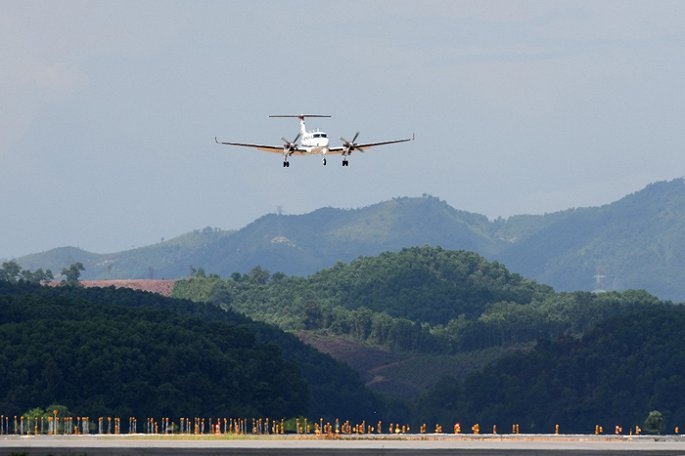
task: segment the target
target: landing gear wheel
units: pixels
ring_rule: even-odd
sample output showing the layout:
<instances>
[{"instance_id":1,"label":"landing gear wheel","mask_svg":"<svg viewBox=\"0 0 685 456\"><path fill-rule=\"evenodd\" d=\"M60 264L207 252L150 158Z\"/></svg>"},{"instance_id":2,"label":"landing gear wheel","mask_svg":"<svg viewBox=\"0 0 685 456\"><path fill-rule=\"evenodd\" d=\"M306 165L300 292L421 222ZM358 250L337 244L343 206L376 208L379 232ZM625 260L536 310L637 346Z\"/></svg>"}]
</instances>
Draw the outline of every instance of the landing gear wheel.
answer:
<instances>
[{"instance_id":1,"label":"landing gear wheel","mask_svg":"<svg viewBox=\"0 0 685 456\"><path fill-rule=\"evenodd\" d=\"M326 158L323 158L323 166L326 166L327 163Z\"/></svg>"},{"instance_id":2,"label":"landing gear wheel","mask_svg":"<svg viewBox=\"0 0 685 456\"><path fill-rule=\"evenodd\" d=\"M348 160L343 160L342 162L342 166L345 167L349 166L349 164Z\"/></svg>"},{"instance_id":3,"label":"landing gear wheel","mask_svg":"<svg viewBox=\"0 0 685 456\"><path fill-rule=\"evenodd\" d=\"M283 167L289 167L289 163L288 161L284 161L283 163Z\"/></svg>"}]
</instances>

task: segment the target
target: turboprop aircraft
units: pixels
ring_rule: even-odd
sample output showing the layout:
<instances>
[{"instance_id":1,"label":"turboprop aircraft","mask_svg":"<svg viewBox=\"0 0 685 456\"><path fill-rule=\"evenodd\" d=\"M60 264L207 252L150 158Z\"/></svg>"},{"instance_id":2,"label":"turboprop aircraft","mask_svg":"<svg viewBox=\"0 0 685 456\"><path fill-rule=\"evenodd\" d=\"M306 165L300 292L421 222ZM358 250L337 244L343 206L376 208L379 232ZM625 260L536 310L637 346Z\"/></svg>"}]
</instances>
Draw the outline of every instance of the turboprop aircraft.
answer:
<instances>
[{"instance_id":1,"label":"turboprop aircraft","mask_svg":"<svg viewBox=\"0 0 685 456\"><path fill-rule=\"evenodd\" d=\"M349 157L353 151L363 152L367 149L372 147L406 142L414 140L414 134L411 138L360 144L356 142L359 132L355 134L351 141L341 137L342 145L331 147L326 133L318 129L314 131L307 131L304 118L327 118L332 116L326 115L299 114L301 115L271 115L270 118L300 118L300 131L292 141L282 137L283 145L268 145L220 141L215 137L216 143L226 145L255 148L262 151L282 154L284 167L290 167L289 159L290 155L322 155L322 164L327 165L326 156L331 154L342 155L342 166L349 166Z\"/></svg>"}]
</instances>

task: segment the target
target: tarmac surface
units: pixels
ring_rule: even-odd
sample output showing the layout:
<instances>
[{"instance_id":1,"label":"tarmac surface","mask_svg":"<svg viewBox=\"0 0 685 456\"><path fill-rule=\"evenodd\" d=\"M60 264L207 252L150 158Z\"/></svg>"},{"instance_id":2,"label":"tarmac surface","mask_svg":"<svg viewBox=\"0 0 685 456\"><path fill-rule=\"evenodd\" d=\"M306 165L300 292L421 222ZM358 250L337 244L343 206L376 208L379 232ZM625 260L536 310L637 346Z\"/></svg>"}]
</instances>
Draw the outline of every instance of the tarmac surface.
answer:
<instances>
[{"instance_id":1,"label":"tarmac surface","mask_svg":"<svg viewBox=\"0 0 685 456\"><path fill-rule=\"evenodd\" d=\"M242 438L204 436L200 437L131 435L45 436L3 436L0 440L0 455L52 456L140 455L218 455L251 456L263 455L274 456L344 456L348 455L377 456L383 455L396 456L418 455L423 456L470 455L482 456L517 455L549 455L572 456L579 455L625 456L634 454L655 456L685 455L685 437L619 436L517 435L423 435L388 436L348 436L334 439L293 436Z\"/></svg>"}]
</instances>

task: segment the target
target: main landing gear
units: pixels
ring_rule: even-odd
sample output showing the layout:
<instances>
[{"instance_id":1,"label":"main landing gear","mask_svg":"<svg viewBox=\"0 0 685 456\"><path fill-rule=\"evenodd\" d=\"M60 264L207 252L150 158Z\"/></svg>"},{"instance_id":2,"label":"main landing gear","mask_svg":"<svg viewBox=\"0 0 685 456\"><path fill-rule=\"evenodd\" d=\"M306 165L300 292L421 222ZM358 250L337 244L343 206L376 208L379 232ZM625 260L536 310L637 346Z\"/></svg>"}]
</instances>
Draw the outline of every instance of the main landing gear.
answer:
<instances>
[{"instance_id":1,"label":"main landing gear","mask_svg":"<svg viewBox=\"0 0 685 456\"><path fill-rule=\"evenodd\" d=\"M342 162L342 166L344 167L348 167L349 165L349 161L346 159L345 158ZM285 160L283 162L283 167L285 168L290 167L290 165L289 161ZM323 166L327 166L327 162L326 158L323 158L322 161Z\"/></svg>"}]
</instances>

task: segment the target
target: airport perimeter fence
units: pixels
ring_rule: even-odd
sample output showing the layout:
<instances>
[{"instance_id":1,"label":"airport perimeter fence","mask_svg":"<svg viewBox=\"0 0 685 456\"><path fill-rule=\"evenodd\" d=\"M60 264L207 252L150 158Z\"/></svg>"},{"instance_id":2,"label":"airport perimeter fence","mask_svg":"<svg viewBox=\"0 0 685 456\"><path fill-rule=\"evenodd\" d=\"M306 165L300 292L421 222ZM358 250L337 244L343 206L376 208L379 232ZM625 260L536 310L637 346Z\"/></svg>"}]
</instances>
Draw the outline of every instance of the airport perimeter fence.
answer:
<instances>
[{"instance_id":1,"label":"airport perimeter fence","mask_svg":"<svg viewBox=\"0 0 685 456\"><path fill-rule=\"evenodd\" d=\"M378 427L367 426L364 422L352 426L348 421L341 424L338 419L332 424L323 420L313 421L298 418L293 420L262 418L180 418L174 421L169 418L147 418L141 421L134 417L129 417L123 426L121 418L115 417L99 417L95 419L88 417L60 417L56 414L52 416L0 416L0 435L36 435L131 434L179 434L183 435L228 434L276 435L288 433L320 435L342 433L346 434L359 433L371 433L380 428L381 422L376 423ZM389 432L406 432L409 426L390 425Z\"/></svg>"},{"instance_id":2,"label":"airport perimeter fence","mask_svg":"<svg viewBox=\"0 0 685 456\"><path fill-rule=\"evenodd\" d=\"M320 436L363 434L403 434L412 432L409 424L388 423L385 427L381 421L369 425L365 421L355 424L337 419L331 423L321 418L317 420L310 420L306 418L285 419L255 418L180 418L174 421L169 418L147 418L142 421L130 416L123 425L119 417L99 417L95 419L88 417L60 417L56 414L52 416L0 416L0 435L30 435L141 434L220 435L225 434L248 435L263 435L296 434ZM434 432L443 433L443 426L435 425ZM453 430L456 434L461 432L460 424L455 424ZM419 428L419 433L426 433L428 429L425 424ZM471 432L480 433L479 425L474 425ZM518 432L519 426L514 425L511 432Z\"/></svg>"},{"instance_id":3,"label":"airport perimeter fence","mask_svg":"<svg viewBox=\"0 0 685 456\"><path fill-rule=\"evenodd\" d=\"M169 435L257 435L262 436L287 434L296 434L327 437L338 435L386 434L391 435L415 433L424 434L429 433L440 434L449 433L458 434L469 432L456 422L447 429L438 423L430 428L425 424L420 425L417 433L409 424L390 423L385 425L380 421L370 425L364 421L355 424L337 419L332 423L321 418L317 421L304 418L289 419L251 418L180 418L175 421L169 418L147 418L141 421L134 417L129 417L123 426L120 417L61 417L56 413L52 416L12 416L0 415L0 435L109 435L132 434ZM643 432L638 424L625 431L621 425L615 425L612 430L615 435L639 435ZM473 424L470 428L470 434L481 434L480 424ZM510 434L521 434L521 429L519 424L512 424ZM602 425L595 425L594 434L598 435L606 433ZM561 430L558 424L549 433L560 434ZM492 425L491 434L498 434L498 426ZM680 434L677 425L672 434Z\"/></svg>"}]
</instances>

